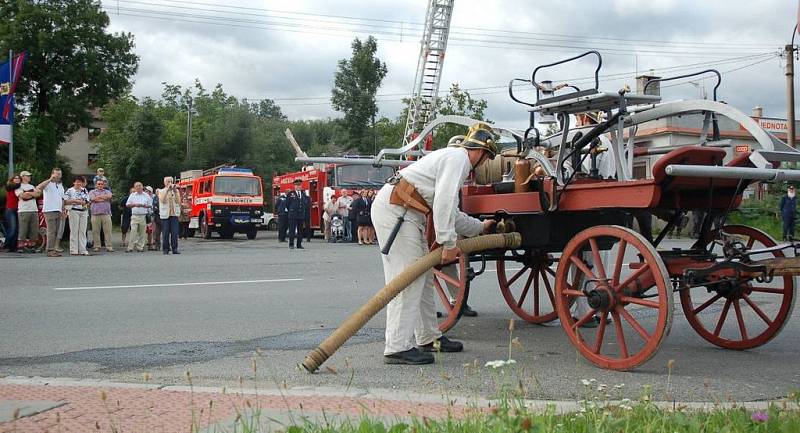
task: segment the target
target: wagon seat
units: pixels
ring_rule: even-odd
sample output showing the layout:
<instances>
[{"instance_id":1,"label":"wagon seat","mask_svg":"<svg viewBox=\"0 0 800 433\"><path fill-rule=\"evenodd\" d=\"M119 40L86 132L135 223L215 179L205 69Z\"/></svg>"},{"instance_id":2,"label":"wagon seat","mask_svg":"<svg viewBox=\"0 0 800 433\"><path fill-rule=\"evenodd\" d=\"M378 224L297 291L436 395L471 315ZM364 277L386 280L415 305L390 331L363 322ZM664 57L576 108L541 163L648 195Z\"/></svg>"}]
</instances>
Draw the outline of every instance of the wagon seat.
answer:
<instances>
[{"instance_id":1,"label":"wagon seat","mask_svg":"<svg viewBox=\"0 0 800 433\"><path fill-rule=\"evenodd\" d=\"M740 204L744 188L752 182L750 180L724 179L710 177L682 177L666 175L666 167L673 164L680 165L696 165L721 166L726 153L724 149L694 145L675 149L666 154L655 163L652 170L653 182L659 187L661 192L659 201L655 207L661 209L700 210L734 208ZM739 155L724 166L728 167L755 167L749 159L750 151Z\"/></svg>"}]
</instances>

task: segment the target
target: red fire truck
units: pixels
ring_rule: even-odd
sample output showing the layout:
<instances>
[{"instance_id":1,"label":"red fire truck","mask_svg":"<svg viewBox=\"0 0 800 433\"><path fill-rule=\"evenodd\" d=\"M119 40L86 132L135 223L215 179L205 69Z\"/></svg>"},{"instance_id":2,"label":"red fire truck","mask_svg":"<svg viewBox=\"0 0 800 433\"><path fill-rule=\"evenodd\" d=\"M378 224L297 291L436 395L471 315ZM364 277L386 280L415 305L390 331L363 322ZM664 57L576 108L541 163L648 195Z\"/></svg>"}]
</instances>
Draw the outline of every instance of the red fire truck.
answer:
<instances>
[{"instance_id":1,"label":"red fire truck","mask_svg":"<svg viewBox=\"0 0 800 433\"><path fill-rule=\"evenodd\" d=\"M231 238L236 233L245 233L248 239L255 239L258 229L262 223L263 203L262 178L253 174L251 169L228 166L221 166L206 170L193 170L182 172L179 187L186 188L186 193L191 197L192 209L189 235L194 236L195 230L199 230L200 236L208 240L216 230L222 238Z\"/></svg>"},{"instance_id":2,"label":"red fire truck","mask_svg":"<svg viewBox=\"0 0 800 433\"><path fill-rule=\"evenodd\" d=\"M295 179L301 179L303 188L310 198L311 206L310 226L312 230L320 230L322 226L322 215L325 201L333 197L334 199L352 190L371 189L375 190L381 188L387 179L394 174L394 168L386 166L376 167L369 165L328 164L317 164L304 167L301 171L277 175L273 179L272 187L273 205L280 194L294 189L293 183Z\"/></svg>"}]
</instances>

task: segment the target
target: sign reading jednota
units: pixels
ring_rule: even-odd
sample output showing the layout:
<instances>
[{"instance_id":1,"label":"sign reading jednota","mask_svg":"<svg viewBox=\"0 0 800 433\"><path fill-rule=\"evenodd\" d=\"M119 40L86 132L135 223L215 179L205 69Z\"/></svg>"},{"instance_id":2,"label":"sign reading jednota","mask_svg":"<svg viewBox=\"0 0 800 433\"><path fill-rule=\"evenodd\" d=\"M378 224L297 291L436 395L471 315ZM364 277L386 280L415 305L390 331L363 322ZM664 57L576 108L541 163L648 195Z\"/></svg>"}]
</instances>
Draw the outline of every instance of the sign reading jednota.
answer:
<instances>
[{"instance_id":1,"label":"sign reading jednota","mask_svg":"<svg viewBox=\"0 0 800 433\"><path fill-rule=\"evenodd\" d=\"M788 128L788 124L787 120L781 119L759 118L752 118L758 122L760 127L768 132L773 133L787 133ZM740 129L744 130L744 129L740 124Z\"/></svg>"}]
</instances>

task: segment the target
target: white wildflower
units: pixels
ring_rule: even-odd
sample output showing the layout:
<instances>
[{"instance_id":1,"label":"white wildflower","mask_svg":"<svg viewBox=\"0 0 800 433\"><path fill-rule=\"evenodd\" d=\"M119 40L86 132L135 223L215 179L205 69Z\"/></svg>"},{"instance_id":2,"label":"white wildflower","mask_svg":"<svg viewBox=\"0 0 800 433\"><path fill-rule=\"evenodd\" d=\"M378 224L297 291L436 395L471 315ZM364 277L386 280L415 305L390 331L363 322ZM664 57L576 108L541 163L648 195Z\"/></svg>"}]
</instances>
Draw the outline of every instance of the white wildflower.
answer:
<instances>
[{"instance_id":1,"label":"white wildflower","mask_svg":"<svg viewBox=\"0 0 800 433\"><path fill-rule=\"evenodd\" d=\"M508 359L510 360L500 360L490 361L486 362L485 367L489 367L491 368L498 369L511 365L516 364L516 361L512 359Z\"/></svg>"},{"instance_id":2,"label":"white wildflower","mask_svg":"<svg viewBox=\"0 0 800 433\"><path fill-rule=\"evenodd\" d=\"M599 384L597 388L598 393L599 392L604 392L607 387L607 385L603 384Z\"/></svg>"},{"instance_id":3,"label":"white wildflower","mask_svg":"<svg viewBox=\"0 0 800 433\"><path fill-rule=\"evenodd\" d=\"M590 381L586 379L582 379L581 382L584 386L590 386L591 382Z\"/></svg>"}]
</instances>

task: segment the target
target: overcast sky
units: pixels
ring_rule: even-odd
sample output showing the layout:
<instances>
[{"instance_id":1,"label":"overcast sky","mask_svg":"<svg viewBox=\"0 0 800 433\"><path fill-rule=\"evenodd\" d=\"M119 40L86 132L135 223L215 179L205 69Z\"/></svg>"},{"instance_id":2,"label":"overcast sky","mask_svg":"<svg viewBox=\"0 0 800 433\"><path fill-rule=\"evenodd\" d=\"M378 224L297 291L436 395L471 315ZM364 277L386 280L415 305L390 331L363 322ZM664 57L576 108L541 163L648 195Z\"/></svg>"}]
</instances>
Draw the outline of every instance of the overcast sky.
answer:
<instances>
[{"instance_id":1,"label":"overcast sky","mask_svg":"<svg viewBox=\"0 0 800 433\"><path fill-rule=\"evenodd\" d=\"M503 87L514 77L529 77L533 67L594 48L604 53L602 75L613 75L601 81L601 89L615 91L627 83L635 89L635 73L674 67L663 75L676 75L713 66L725 73L718 97L748 114L756 104L764 107L765 116L786 116L784 61L776 55L789 41L797 14L797 0L726 1L622 0L606 1L454 0L451 35L444 67L442 90L457 82L488 102L488 117L503 126L524 127L528 123L525 108L511 101ZM221 82L227 92L239 98L273 98L291 119L336 117L328 100L338 59L349 57L351 39L374 33L379 43L378 55L389 68L379 95L380 115L394 118L399 114L401 96L411 92L419 51L419 42L428 0L295 0L291 2L258 0L102 0L111 18L111 31L133 32L141 61L133 90L135 96L159 96L163 82L187 86L199 78L207 88ZM549 78L585 86L594 68L589 61L555 71ZM662 94L667 99L699 97L705 87L710 97L713 80L663 88Z\"/></svg>"}]
</instances>

